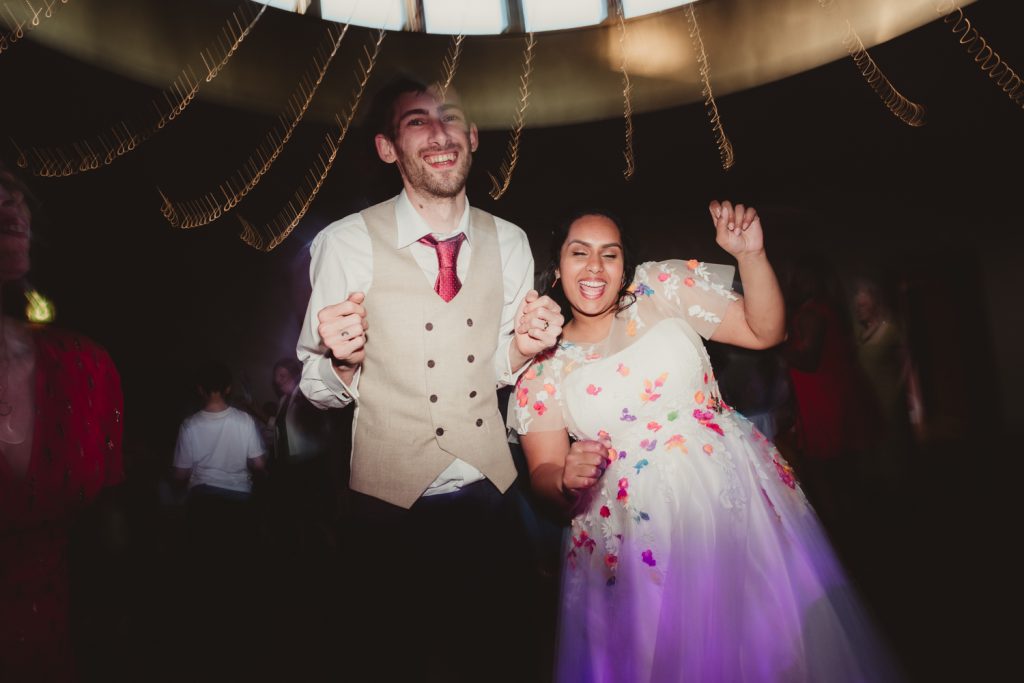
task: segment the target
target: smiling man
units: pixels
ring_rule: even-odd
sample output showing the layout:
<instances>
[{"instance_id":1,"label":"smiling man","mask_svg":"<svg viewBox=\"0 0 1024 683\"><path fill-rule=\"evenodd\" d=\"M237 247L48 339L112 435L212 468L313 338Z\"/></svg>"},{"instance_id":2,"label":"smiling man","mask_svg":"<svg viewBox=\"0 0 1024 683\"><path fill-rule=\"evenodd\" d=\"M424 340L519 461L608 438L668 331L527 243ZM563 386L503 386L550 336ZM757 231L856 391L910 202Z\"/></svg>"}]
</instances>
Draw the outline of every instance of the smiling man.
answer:
<instances>
[{"instance_id":1,"label":"smiling man","mask_svg":"<svg viewBox=\"0 0 1024 683\"><path fill-rule=\"evenodd\" d=\"M312 293L297 350L304 369L299 387L314 404L327 409L356 404L350 481L358 584L357 616L364 628L357 654L381 680L418 680L425 675L460 681L510 676L524 653L512 651L519 620L522 551L510 487L516 476L494 390L513 381L530 358L555 343L563 321L557 304L533 291L533 260L524 231L469 204L464 189L479 135L451 91L443 99L436 88L402 77L380 90L374 102L375 147L381 160L397 166L404 190L396 197L331 224L316 237L311 248Z\"/></svg>"}]
</instances>

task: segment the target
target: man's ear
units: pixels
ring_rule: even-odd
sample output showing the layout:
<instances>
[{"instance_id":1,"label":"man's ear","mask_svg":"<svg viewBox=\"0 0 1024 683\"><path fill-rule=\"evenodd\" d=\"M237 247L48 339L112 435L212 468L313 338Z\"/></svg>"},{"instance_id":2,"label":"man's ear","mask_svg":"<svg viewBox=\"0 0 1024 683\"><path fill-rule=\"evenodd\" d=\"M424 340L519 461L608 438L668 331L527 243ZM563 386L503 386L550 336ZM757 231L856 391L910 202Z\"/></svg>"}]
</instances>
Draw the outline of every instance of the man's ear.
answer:
<instances>
[{"instance_id":1,"label":"man's ear","mask_svg":"<svg viewBox=\"0 0 1024 683\"><path fill-rule=\"evenodd\" d=\"M386 163L394 163L397 158L393 142L388 137L383 134L377 134L374 139L377 152L380 159Z\"/></svg>"},{"instance_id":2,"label":"man's ear","mask_svg":"<svg viewBox=\"0 0 1024 683\"><path fill-rule=\"evenodd\" d=\"M478 137L478 129L475 123L471 123L469 129L470 152L474 152L477 150L479 142Z\"/></svg>"}]
</instances>

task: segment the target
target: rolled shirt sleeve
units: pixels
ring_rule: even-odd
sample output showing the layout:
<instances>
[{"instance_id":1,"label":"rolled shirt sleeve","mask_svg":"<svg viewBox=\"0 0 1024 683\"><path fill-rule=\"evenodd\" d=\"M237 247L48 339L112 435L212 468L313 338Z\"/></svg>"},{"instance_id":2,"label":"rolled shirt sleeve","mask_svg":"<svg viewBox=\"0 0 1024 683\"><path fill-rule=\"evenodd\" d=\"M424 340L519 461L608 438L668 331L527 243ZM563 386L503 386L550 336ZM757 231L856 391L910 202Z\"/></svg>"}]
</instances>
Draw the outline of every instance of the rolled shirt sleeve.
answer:
<instances>
[{"instance_id":1,"label":"rolled shirt sleeve","mask_svg":"<svg viewBox=\"0 0 1024 683\"><path fill-rule=\"evenodd\" d=\"M502 264L504 298L494 363L496 382L496 388L514 384L529 364L525 364L514 373L511 367L509 357L510 347L514 340L515 315L520 304L530 290L534 288L534 261L525 232L518 227L502 219L495 217L498 233Z\"/></svg>"},{"instance_id":2,"label":"rolled shirt sleeve","mask_svg":"<svg viewBox=\"0 0 1024 683\"><path fill-rule=\"evenodd\" d=\"M328 349L324 346L318 331L318 312L325 307L343 302L351 293L359 291L368 293L372 275L372 249L365 223L359 214L354 214L332 224L319 233L310 247L311 254L310 273L312 291L297 345L297 356L303 366L299 388L311 403L322 409L341 408L358 399L358 384L361 371L357 369L350 385L346 385L337 375Z\"/></svg>"}]
</instances>

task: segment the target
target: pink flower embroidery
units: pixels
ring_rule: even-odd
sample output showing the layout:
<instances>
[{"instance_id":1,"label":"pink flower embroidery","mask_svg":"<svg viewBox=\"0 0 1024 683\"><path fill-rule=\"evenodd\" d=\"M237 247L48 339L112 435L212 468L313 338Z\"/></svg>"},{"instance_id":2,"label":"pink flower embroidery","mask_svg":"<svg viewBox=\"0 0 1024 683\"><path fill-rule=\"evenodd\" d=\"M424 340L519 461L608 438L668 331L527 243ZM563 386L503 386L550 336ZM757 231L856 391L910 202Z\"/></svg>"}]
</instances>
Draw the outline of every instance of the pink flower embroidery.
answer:
<instances>
[{"instance_id":1,"label":"pink flower embroidery","mask_svg":"<svg viewBox=\"0 0 1024 683\"><path fill-rule=\"evenodd\" d=\"M593 553L597 542L592 538L589 535L586 531L581 531L579 537L573 537L573 544L578 548L582 547Z\"/></svg>"},{"instance_id":2,"label":"pink flower embroidery","mask_svg":"<svg viewBox=\"0 0 1024 683\"><path fill-rule=\"evenodd\" d=\"M658 274L658 279L660 282L664 282L669 279L670 275L667 273L663 272Z\"/></svg>"},{"instance_id":3,"label":"pink flower embroidery","mask_svg":"<svg viewBox=\"0 0 1024 683\"><path fill-rule=\"evenodd\" d=\"M653 555L653 551L649 549L642 552L642 559L644 563L652 567L656 566L656 561Z\"/></svg>"},{"instance_id":4,"label":"pink flower embroidery","mask_svg":"<svg viewBox=\"0 0 1024 683\"><path fill-rule=\"evenodd\" d=\"M787 464L780 460L776 454L773 458L773 462L781 481L788 487L795 490L796 484L796 480L794 474L794 470Z\"/></svg>"},{"instance_id":5,"label":"pink flower embroidery","mask_svg":"<svg viewBox=\"0 0 1024 683\"><path fill-rule=\"evenodd\" d=\"M693 287L695 283L695 282L692 278L688 277L686 278L683 281L686 287Z\"/></svg>"},{"instance_id":6,"label":"pink flower embroidery","mask_svg":"<svg viewBox=\"0 0 1024 683\"><path fill-rule=\"evenodd\" d=\"M604 518L607 518L611 515L610 510L607 506L603 505L600 509L600 516Z\"/></svg>"},{"instance_id":7,"label":"pink flower embroidery","mask_svg":"<svg viewBox=\"0 0 1024 683\"><path fill-rule=\"evenodd\" d=\"M628 483L628 478L624 477L619 479L618 486L621 489L627 489L628 487L629 481Z\"/></svg>"},{"instance_id":8,"label":"pink flower embroidery","mask_svg":"<svg viewBox=\"0 0 1024 683\"><path fill-rule=\"evenodd\" d=\"M546 405L543 402L539 401L533 405L533 408L539 416L543 416L547 409Z\"/></svg>"},{"instance_id":9,"label":"pink flower embroidery","mask_svg":"<svg viewBox=\"0 0 1024 683\"><path fill-rule=\"evenodd\" d=\"M618 559L616 555L608 553L605 558L605 563L608 568L613 570L616 568Z\"/></svg>"},{"instance_id":10,"label":"pink flower embroidery","mask_svg":"<svg viewBox=\"0 0 1024 683\"><path fill-rule=\"evenodd\" d=\"M645 439L641 441L640 446L643 450L649 451L653 451L657 444L657 439Z\"/></svg>"},{"instance_id":11,"label":"pink flower embroidery","mask_svg":"<svg viewBox=\"0 0 1024 683\"><path fill-rule=\"evenodd\" d=\"M624 504L628 501L628 493L626 489L619 489L617 496L618 501Z\"/></svg>"},{"instance_id":12,"label":"pink flower embroidery","mask_svg":"<svg viewBox=\"0 0 1024 683\"><path fill-rule=\"evenodd\" d=\"M720 426L712 421L715 415L714 413L708 410L703 410L698 408L693 411L693 417L706 427L717 433L721 436L724 436L724 432Z\"/></svg>"},{"instance_id":13,"label":"pink flower embroidery","mask_svg":"<svg viewBox=\"0 0 1024 683\"><path fill-rule=\"evenodd\" d=\"M587 393L593 396L597 396L601 392L602 388L591 384L586 388Z\"/></svg>"},{"instance_id":14,"label":"pink flower embroidery","mask_svg":"<svg viewBox=\"0 0 1024 683\"><path fill-rule=\"evenodd\" d=\"M656 421L652 421L647 424L647 429L656 432L662 428L662 425Z\"/></svg>"},{"instance_id":15,"label":"pink flower embroidery","mask_svg":"<svg viewBox=\"0 0 1024 683\"><path fill-rule=\"evenodd\" d=\"M616 370L622 377L628 376L630 372L629 368L622 363L619 363Z\"/></svg>"}]
</instances>

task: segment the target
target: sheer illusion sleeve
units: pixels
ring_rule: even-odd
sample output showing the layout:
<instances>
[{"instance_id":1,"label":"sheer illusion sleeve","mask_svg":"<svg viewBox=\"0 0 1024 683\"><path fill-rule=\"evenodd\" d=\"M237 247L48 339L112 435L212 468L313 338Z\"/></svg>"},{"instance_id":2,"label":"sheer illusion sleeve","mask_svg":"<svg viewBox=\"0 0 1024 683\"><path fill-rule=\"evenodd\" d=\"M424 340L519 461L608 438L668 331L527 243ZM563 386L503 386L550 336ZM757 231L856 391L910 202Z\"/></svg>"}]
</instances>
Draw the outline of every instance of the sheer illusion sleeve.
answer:
<instances>
[{"instance_id":1,"label":"sheer illusion sleeve","mask_svg":"<svg viewBox=\"0 0 1024 683\"><path fill-rule=\"evenodd\" d=\"M649 296L663 315L685 319L700 336L709 339L719 324L730 302L740 299L731 289L735 268L731 266L705 263L692 259L688 261L674 260L645 263L638 267L633 291L638 297Z\"/></svg>"},{"instance_id":2,"label":"sheer illusion sleeve","mask_svg":"<svg viewBox=\"0 0 1024 683\"><path fill-rule=\"evenodd\" d=\"M520 434L532 432L553 431L566 428L560 384L562 360L557 353L557 347L536 357L521 376L510 399L508 414L508 426Z\"/></svg>"}]
</instances>

